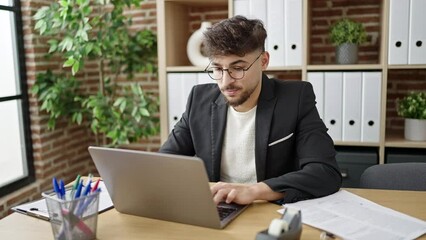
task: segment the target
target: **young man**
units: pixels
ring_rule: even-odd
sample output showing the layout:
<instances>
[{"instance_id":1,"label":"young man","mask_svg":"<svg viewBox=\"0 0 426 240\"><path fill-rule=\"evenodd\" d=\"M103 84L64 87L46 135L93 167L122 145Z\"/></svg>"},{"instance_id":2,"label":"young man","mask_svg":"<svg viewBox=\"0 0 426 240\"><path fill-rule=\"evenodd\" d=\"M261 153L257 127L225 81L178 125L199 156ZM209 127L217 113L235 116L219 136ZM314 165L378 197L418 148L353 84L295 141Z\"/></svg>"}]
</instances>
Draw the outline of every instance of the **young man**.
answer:
<instances>
[{"instance_id":1,"label":"young man","mask_svg":"<svg viewBox=\"0 0 426 240\"><path fill-rule=\"evenodd\" d=\"M208 74L218 84L208 84L195 86L189 96L186 110L159 152L184 155L196 155L204 161L210 182L219 182L211 187L213 198L216 203L223 201L248 204L256 200L276 201L283 203L324 196L338 191L341 185L341 177L336 163L333 142L315 107L315 98L311 84L303 81L281 81L269 78L263 74L269 64L269 55L263 47L267 35L262 23L257 20L249 20L241 16L236 16L214 25L205 32L205 46L211 61L206 70Z\"/></svg>"}]
</instances>

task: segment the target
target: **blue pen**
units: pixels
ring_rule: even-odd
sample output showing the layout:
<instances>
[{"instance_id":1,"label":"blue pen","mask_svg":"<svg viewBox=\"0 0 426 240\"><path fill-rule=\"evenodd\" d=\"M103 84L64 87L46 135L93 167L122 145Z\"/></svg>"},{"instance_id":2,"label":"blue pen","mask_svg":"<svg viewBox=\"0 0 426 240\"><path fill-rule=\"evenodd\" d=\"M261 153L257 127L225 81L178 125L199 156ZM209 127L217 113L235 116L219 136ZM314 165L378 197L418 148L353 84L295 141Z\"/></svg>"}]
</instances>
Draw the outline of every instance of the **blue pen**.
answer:
<instances>
[{"instance_id":1,"label":"blue pen","mask_svg":"<svg viewBox=\"0 0 426 240\"><path fill-rule=\"evenodd\" d=\"M83 184L83 180L81 180L78 185L74 198L75 199L79 198L81 195L82 188Z\"/></svg>"},{"instance_id":2,"label":"blue pen","mask_svg":"<svg viewBox=\"0 0 426 240\"><path fill-rule=\"evenodd\" d=\"M91 188L91 180L90 178L86 186L85 190L83 194L83 196L87 196L90 192Z\"/></svg>"},{"instance_id":3,"label":"blue pen","mask_svg":"<svg viewBox=\"0 0 426 240\"><path fill-rule=\"evenodd\" d=\"M83 185L83 180L79 180L81 181L78 183L77 189L74 196L74 199L80 198ZM79 204L77 201L76 204L71 207L71 211L74 212L74 210L78 210L78 206Z\"/></svg>"},{"instance_id":4,"label":"blue pen","mask_svg":"<svg viewBox=\"0 0 426 240\"><path fill-rule=\"evenodd\" d=\"M100 188L96 189L93 193L93 195L89 196L87 200L85 201L83 205L82 204L78 210L76 215L81 217L86 209L88 208L91 203L92 203L96 196L94 194L97 194L101 192L101 189Z\"/></svg>"},{"instance_id":5,"label":"blue pen","mask_svg":"<svg viewBox=\"0 0 426 240\"><path fill-rule=\"evenodd\" d=\"M77 209L77 216L81 215L84 210L84 205L85 199L83 199L78 203L79 207ZM90 178L87 182L86 186L83 193L83 197L87 196L90 192L91 188L91 180Z\"/></svg>"},{"instance_id":6,"label":"blue pen","mask_svg":"<svg viewBox=\"0 0 426 240\"><path fill-rule=\"evenodd\" d=\"M61 195L61 199L65 200L65 195L66 193L64 181L61 179L59 183L60 185Z\"/></svg>"},{"instance_id":7,"label":"blue pen","mask_svg":"<svg viewBox=\"0 0 426 240\"><path fill-rule=\"evenodd\" d=\"M60 188L57 181L55 177L53 177L52 182L53 183L53 187L54 191L59 199L62 199L61 194L62 196Z\"/></svg>"}]
</instances>

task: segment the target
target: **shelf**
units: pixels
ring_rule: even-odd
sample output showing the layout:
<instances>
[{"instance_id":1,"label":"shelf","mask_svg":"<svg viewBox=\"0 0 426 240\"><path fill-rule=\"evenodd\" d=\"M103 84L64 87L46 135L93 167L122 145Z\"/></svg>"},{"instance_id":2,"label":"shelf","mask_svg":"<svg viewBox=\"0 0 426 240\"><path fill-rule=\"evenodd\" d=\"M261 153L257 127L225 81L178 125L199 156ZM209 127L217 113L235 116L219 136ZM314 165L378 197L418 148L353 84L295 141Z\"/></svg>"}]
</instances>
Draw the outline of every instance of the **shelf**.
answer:
<instances>
[{"instance_id":1,"label":"shelf","mask_svg":"<svg viewBox=\"0 0 426 240\"><path fill-rule=\"evenodd\" d=\"M202 6L200 7L207 6L227 6L228 2L228 0L210 0L206 1L194 0L163 0L166 2L176 3L189 5L194 6Z\"/></svg>"},{"instance_id":2,"label":"shelf","mask_svg":"<svg viewBox=\"0 0 426 240\"><path fill-rule=\"evenodd\" d=\"M424 64L418 64L410 65L406 64L408 65L388 65L388 69L426 69L426 65Z\"/></svg>"},{"instance_id":3,"label":"shelf","mask_svg":"<svg viewBox=\"0 0 426 240\"><path fill-rule=\"evenodd\" d=\"M168 72L204 72L205 68L206 67L196 66L170 66L166 68L167 73Z\"/></svg>"},{"instance_id":4,"label":"shelf","mask_svg":"<svg viewBox=\"0 0 426 240\"><path fill-rule=\"evenodd\" d=\"M167 73L168 72L203 72L205 69L205 67L197 66L170 66L166 68ZM300 71L303 69L299 66L288 66L286 67L269 67L264 71L266 72L270 72L289 71Z\"/></svg>"},{"instance_id":5,"label":"shelf","mask_svg":"<svg viewBox=\"0 0 426 240\"><path fill-rule=\"evenodd\" d=\"M279 67L273 66L275 67L269 67L265 70L269 72L278 71L301 71L302 69L302 67L300 66L291 66Z\"/></svg>"},{"instance_id":6,"label":"shelf","mask_svg":"<svg viewBox=\"0 0 426 240\"><path fill-rule=\"evenodd\" d=\"M361 142L343 141L335 141L334 144L336 146L353 146L370 147L379 147L379 143L375 142Z\"/></svg>"},{"instance_id":7,"label":"shelf","mask_svg":"<svg viewBox=\"0 0 426 240\"><path fill-rule=\"evenodd\" d=\"M402 132L398 133L391 133L386 134L385 145L385 147L405 148L426 148L426 142L424 141L411 141L404 139L403 134Z\"/></svg>"},{"instance_id":8,"label":"shelf","mask_svg":"<svg viewBox=\"0 0 426 240\"><path fill-rule=\"evenodd\" d=\"M382 66L378 64L360 64L358 65L308 65L307 68L308 71L316 71L345 70L377 70L382 71ZM170 66L165 69L169 72L200 72L204 71L205 67L195 66ZM273 66L275 67L268 67L266 71L272 72L275 71L295 71L302 70L302 66L287 66L279 67ZM426 69L426 65L389 65L388 68L391 69Z\"/></svg>"},{"instance_id":9,"label":"shelf","mask_svg":"<svg viewBox=\"0 0 426 240\"><path fill-rule=\"evenodd\" d=\"M380 163L385 163L385 150L409 151L413 150L426 149L426 142L405 141L402 131L396 132L384 128L401 129L401 120L394 121L395 111L393 105L394 99L400 96L405 91L412 89L424 89L424 77L426 69L426 64L404 64L392 65L388 64L389 13L390 1L386 0L368 1L364 3L351 3L344 7L338 0L326 2L327 4L312 0L303 0L303 44L305 44L301 66L269 66L265 72L268 76L284 80L305 80L310 72L380 72L382 77L380 111L382 115L380 119L380 141L376 142L344 141L334 141L335 146L345 148L351 147L364 148L377 148ZM203 73L205 66L193 66L186 55L186 44L191 34L202 21L216 22L233 15L234 0L157 0L157 7L159 23L158 27L159 37L159 69L160 97L162 106L167 106L161 108L161 140L167 139L169 126L168 122L167 73ZM363 45L360 49L359 64L340 65L335 63L335 48L327 41L329 25L341 15L353 17L366 24L368 34L370 42ZM244 0L245 4L250 1Z\"/></svg>"},{"instance_id":10,"label":"shelf","mask_svg":"<svg viewBox=\"0 0 426 240\"><path fill-rule=\"evenodd\" d=\"M343 65L334 65L329 64L331 65L308 65L307 68L308 71L313 70L317 71L339 70L339 71L346 70L376 70L381 71L382 69L382 65L378 64L363 64Z\"/></svg>"},{"instance_id":11,"label":"shelf","mask_svg":"<svg viewBox=\"0 0 426 240\"><path fill-rule=\"evenodd\" d=\"M165 0L164 2L160 1L158 2L165 5L160 7L160 3L157 7L162 10L158 17L160 23L159 26L159 38L165 43L159 43L159 46L163 46L165 62L167 67L175 67L186 66L190 67L192 65L188 59L186 46L191 35L196 29L194 29L194 25L199 24L203 21L217 22L227 17L228 0ZM215 15L211 15L207 14L213 9L215 11Z\"/></svg>"}]
</instances>

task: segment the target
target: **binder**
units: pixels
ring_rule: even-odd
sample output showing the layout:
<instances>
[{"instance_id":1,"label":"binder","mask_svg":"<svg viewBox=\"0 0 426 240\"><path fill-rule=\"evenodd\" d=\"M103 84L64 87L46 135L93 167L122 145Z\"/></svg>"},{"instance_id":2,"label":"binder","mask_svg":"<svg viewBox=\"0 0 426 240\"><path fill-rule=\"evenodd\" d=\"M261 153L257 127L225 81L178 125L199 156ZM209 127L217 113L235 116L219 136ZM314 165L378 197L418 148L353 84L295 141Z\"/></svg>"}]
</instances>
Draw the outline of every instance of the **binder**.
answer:
<instances>
[{"instance_id":1,"label":"binder","mask_svg":"<svg viewBox=\"0 0 426 240\"><path fill-rule=\"evenodd\" d=\"M324 77L324 123L328 129L328 133L334 141L342 141L342 88L343 84L342 77L343 77L341 72L325 72Z\"/></svg>"},{"instance_id":2,"label":"binder","mask_svg":"<svg viewBox=\"0 0 426 240\"><path fill-rule=\"evenodd\" d=\"M261 20L266 27L267 23L267 1L263 0L250 0L250 16L251 18L255 18Z\"/></svg>"},{"instance_id":3,"label":"binder","mask_svg":"<svg viewBox=\"0 0 426 240\"><path fill-rule=\"evenodd\" d=\"M193 86L197 84L197 73L168 73L167 79L168 105L168 113L169 133L173 129L175 124L179 121L185 109L188 96Z\"/></svg>"},{"instance_id":4,"label":"binder","mask_svg":"<svg viewBox=\"0 0 426 240\"><path fill-rule=\"evenodd\" d=\"M381 108L381 72L364 72L362 80L362 110L361 133L361 142L379 142L380 130Z\"/></svg>"},{"instance_id":5,"label":"binder","mask_svg":"<svg viewBox=\"0 0 426 240\"><path fill-rule=\"evenodd\" d=\"M322 72L308 72L307 76L307 80L312 84L314 92L316 99L316 105L319 115L321 119L324 119L324 73Z\"/></svg>"},{"instance_id":6,"label":"binder","mask_svg":"<svg viewBox=\"0 0 426 240\"><path fill-rule=\"evenodd\" d=\"M267 27L268 39L269 37L267 50L270 55L270 61L269 66L285 66L285 33L284 29L287 24L285 21L284 12L285 14L284 4L284 0L269 0L267 6L267 20L268 24Z\"/></svg>"},{"instance_id":7,"label":"binder","mask_svg":"<svg viewBox=\"0 0 426 240\"><path fill-rule=\"evenodd\" d=\"M302 23L303 15L303 1L299 0L271 0L267 1L263 0L234 0L234 15L242 15L248 18L260 19L264 24L265 29L267 30L268 36L265 42L265 49L270 53L270 61L269 66L301 66L303 53L302 39L303 29Z\"/></svg>"},{"instance_id":8,"label":"binder","mask_svg":"<svg viewBox=\"0 0 426 240\"><path fill-rule=\"evenodd\" d=\"M235 0L233 1L234 5L233 12L234 16L239 15L245 16L247 17L249 13L249 0Z\"/></svg>"},{"instance_id":9,"label":"binder","mask_svg":"<svg viewBox=\"0 0 426 240\"><path fill-rule=\"evenodd\" d=\"M425 14L426 8L426 0L411 0L410 13L410 26L408 58L408 64L425 64L426 62L426 12ZM401 1L404 2L409 2L407 1Z\"/></svg>"},{"instance_id":10,"label":"binder","mask_svg":"<svg viewBox=\"0 0 426 240\"><path fill-rule=\"evenodd\" d=\"M302 24L302 5L303 1L297 0L285 0L285 23L284 27L285 33L285 51L284 49L285 57L285 62L287 66L302 66L302 31L303 27Z\"/></svg>"},{"instance_id":11,"label":"binder","mask_svg":"<svg viewBox=\"0 0 426 240\"><path fill-rule=\"evenodd\" d=\"M343 75L343 106L342 113L343 111L343 116L342 141L361 141L361 109L362 74L361 72L344 72Z\"/></svg>"},{"instance_id":12,"label":"binder","mask_svg":"<svg viewBox=\"0 0 426 240\"><path fill-rule=\"evenodd\" d=\"M389 32L388 55L388 64L408 64L408 47L409 43L408 39L409 33L409 12L410 0L390 0Z\"/></svg>"},{"instance_id":13,"label":"binder","mask_svg":"<svg viewBox=\"0 0 426 240\"><path fill-rule=\"evenodd\" d=\"M174 126L177 122L180 115L179 114L181 108L179 99L181 94L180 89L180 84L182 76L180 73L168 73L167 76L167 82L168 110L168 115L169 133L173 128Z\"/></svg>"},{"instance_id":14,"label":"binder","mask_svg":"<svg viewBox=\"0 0 426 240\"><path fill-rule=\"evenodd\" d=\"M196 73L197 75L197 84L203 84L216 83L216 81L212 79L207 75L209 74L202 72L204 73Z\"/></svg>"},{"instance_id":15,"label":"binder","mask_svg":"<svg viewBox=\"0 0 426 240\"><path fill-rule=\"evenodd\" d=\"M267 29L268 22L267 15L267 7L268 1L262 0L250 0L250 17L253 18L258 19L262 21L264 25L264 28ZM269 49L266 47L268 46L269 36L265 41L265 49Z\"/></svg>"}]
</instances>

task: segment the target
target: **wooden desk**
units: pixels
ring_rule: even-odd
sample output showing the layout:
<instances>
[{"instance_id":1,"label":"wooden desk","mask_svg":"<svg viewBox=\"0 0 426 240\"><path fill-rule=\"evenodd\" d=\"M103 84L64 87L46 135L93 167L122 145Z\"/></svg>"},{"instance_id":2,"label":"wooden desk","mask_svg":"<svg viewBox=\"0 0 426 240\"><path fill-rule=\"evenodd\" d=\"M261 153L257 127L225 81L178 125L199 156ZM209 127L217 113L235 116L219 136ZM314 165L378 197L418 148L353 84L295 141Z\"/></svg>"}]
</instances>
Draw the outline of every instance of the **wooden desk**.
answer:
<instances>
[{"instance_id":1,"label":"wooden desk","mask_svg":"<svg viewBox=\"0 0 426 240\"><path fill-rule=\"evenodd\" d=\"M273 218L278 218L281 216L275 211L282 207L269 203L256 203L251 206L229 225L223 230L218 230L176 223L145 218L122 214L113 209L99 215L98 222L97 238L102 240L107 239L183 239L187 240L196 239L255 239L256 234L260 231L266 229ZM426 192L402 191L377 190L355 189L347 189L347 190L360 196L385 206L423 220L426 220ZM49 222L30 217L18 213L14 213L0 221L0 239L53 239L52 231ZM302 239L319 239L320 230L304 225L302 235ZM426 239L425 235L419 239Z\"/></svg>"}]
</instances>

